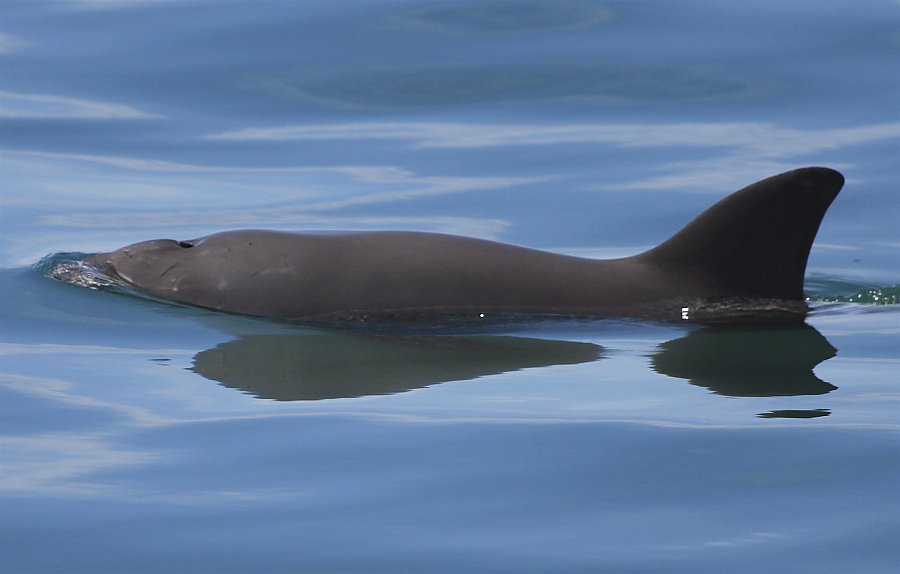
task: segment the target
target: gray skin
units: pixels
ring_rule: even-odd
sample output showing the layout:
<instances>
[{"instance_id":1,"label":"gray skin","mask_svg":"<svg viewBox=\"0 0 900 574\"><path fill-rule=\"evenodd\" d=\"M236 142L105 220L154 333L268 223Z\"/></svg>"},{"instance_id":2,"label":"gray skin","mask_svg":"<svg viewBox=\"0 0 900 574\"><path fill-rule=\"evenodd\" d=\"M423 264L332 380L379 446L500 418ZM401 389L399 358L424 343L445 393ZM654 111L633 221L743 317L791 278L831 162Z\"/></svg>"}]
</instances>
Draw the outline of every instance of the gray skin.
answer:
<instances>
[{"instance_id":1,"label":"gray skin","mask_svg":"<svg viewBox=\"0 0 900 574\"><path fill-rule=\"evenodd\" d=\"M620 259L598 260L568 256L490 241L440 234L404 231L305 233L252 230L227 231L188 241L150 240L88 257L88 263L150 295L179 303L229 312L285 319L318 320L353 319L421 319L437 316L507 314L626 316L670 316L697 302L726 299L803 301L803 280L808 254L824 213L843 185L841 173L825 168L805 168L778 175L739 190L708 209L667 241L639 255Z\"/></svg>"}]
</instances>

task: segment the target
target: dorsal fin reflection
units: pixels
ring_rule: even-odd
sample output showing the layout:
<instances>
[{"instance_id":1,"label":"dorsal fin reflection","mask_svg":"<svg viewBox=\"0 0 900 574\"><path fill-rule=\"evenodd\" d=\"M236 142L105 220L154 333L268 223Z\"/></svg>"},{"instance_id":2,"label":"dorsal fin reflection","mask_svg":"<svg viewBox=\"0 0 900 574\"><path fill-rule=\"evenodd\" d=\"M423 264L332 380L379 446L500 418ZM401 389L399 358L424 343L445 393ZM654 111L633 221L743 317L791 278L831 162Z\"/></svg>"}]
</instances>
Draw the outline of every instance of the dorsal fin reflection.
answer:
<instances>
[{"instance_id":1,"label":"dorsal fin reflection","mask_svg":"<svg viewBox=\"0 0 900 574\"><path fill-rule=\"evenodd\" d=\"M671 377L688 380L691 384L707 388L717 394L736 397L821 395L838 388L816 377L813 371L814 366L836 355L836 349L814 328L806 324L762 325L721 325L709 326L690 333L683 337L660 344L657 351L651 358L651 368L657 372Z\"/></svg>"}]
</instances>

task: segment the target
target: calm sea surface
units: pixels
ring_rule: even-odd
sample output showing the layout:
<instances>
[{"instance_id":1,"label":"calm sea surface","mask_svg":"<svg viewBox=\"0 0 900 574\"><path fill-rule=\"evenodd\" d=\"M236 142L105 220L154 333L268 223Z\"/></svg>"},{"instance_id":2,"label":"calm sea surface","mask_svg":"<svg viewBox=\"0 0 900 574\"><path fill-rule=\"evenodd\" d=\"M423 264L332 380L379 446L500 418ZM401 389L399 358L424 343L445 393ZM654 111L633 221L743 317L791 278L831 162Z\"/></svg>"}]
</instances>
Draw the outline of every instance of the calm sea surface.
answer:
<instances>
[{"instance_id":1,"label":"calm sea surface","mask_svg":"<svg viewBox=\"0 0 900 574\"><path fill-rule=\"evenodd\" d=\"M900 4L894 1L595 2L584 0L197 2L91 0L48 3L0 0L0 571L12 573L231 573L819 572L888 573L900 570L900 74ZM848 183L826 216L809 260L806 287L814 309L803 326L738 326L615 320L530 321L407 329L326 329L228 316L54 281L46 276L58 264L156 236L187 239L226 229L409 229L458 233L586 256L625 256L659 243L720 197L759 179L805 165L826 165L843 171Z\"/></svg>"}]
</instances>

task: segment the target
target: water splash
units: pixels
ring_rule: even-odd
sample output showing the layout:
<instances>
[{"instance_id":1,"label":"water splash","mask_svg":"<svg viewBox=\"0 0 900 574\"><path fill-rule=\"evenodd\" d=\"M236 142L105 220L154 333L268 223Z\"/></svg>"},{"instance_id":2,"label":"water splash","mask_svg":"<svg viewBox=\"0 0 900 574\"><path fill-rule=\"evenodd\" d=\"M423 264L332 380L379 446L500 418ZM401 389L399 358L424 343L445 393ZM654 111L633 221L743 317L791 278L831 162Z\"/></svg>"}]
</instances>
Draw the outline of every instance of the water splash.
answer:
<instances>
[{"instance_id":1,"label":"water splash","mask_svg":"<svg viewBox=\"0 0 900 574\"><path fill-rule=\"evenodd\" d=\"M854 282L833 277L815 277L807 280L806 285L806 301L811 302L832 302L883 305L891 305L900 304L900 285L890 285L884 286Z\"/></svg>"},{"instance_id":2,"label":"water splash","mask_svg":"<svg viewBox=\"0 0 900 574\"><path fill-rule=\"evenodd\" d=\"M75 252L61 252L47 255L34 265L34 269L39 273L45 276L58 281L95 290L121 288L126 286L123 282L104 273L99 269L89 264L85 261L87 254Z\"/></svg>"}]
</instances>

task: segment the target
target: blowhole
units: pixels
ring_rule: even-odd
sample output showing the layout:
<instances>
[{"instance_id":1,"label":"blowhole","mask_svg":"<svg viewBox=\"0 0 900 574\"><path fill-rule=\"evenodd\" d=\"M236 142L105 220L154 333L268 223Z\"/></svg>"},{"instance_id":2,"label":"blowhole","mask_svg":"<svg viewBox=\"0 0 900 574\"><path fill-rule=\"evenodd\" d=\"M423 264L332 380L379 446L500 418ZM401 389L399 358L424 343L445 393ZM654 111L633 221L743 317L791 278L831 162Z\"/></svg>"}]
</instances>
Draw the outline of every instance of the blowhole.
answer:
<instances>
[{"instance_id":1,"label":"blowhole","mask_svg":"<svg viewBox=\"0 0 900 574\"><path fill-rule=\"evenodd\" d=\"M178 241L178 245L183 248L190 248L194 247L194 244L189 242L183 241Z\"/></svg>"}]
</instances>

